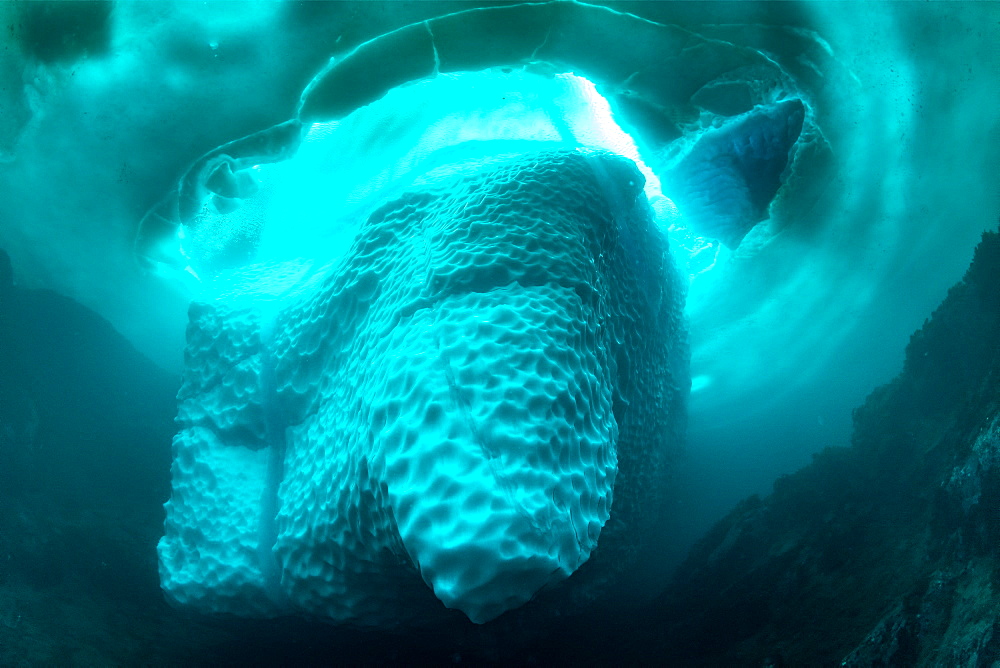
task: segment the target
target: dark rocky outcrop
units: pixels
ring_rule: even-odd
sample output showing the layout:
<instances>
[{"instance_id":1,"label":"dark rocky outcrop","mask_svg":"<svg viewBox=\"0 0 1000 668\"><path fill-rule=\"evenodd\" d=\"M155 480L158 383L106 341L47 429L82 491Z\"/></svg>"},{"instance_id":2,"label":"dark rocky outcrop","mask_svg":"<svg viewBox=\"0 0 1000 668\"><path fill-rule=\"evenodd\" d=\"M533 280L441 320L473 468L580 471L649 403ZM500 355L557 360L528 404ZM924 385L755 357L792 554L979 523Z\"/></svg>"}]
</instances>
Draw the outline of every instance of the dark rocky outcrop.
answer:
<instances>
[{"instance_id":1,"label":"dark rocky outcrop","mask_svg":"<svg viewBox=\"0 0 1000 668\"><path fill-rule=\"evenodd\" d=\"M986 233L970 268L908 345L903 371L894 381L874 391L856 413L852 447L825 449L805 469L776 481L772 496L745 500L698 543L651 615L664 621L652 642L686 665L833 665L868 666L953 665L990 666L1000 658L1000 447L1000 234Z\"/></svg>"},{"instance_id":2,"label":"dark rocky outcrop","mask_svg":"<svg viewBox=\"0 0 1000 668\"><path fill-rule=\"evenodd\" d=\"M0 383L4 424L13 425L14 437L26 441L20 449L6 444L0 451L0 456L21 460L20 484L30 484L31 493L88 504L96 500L117 504L124 498L147 503L153 497L167 498L170 439L173 431L174 399L179 379L161 370L132 347L107 321L74 301L52 291L22 289L11 283L11 272L0 270L7 287L0 287Z\"/></svg>"},{"instance_id":3,"label":"dark rocky outcrop","mask_svg":"<svg viewBox=\"0 0 1000 668\"><path fill-rule=\"evenodd\" d=\"M15 284L9 257L0 251L0 665L108 665L125 657L119 650L104 652L83 639L95 638L95 645L118 646L122 639L106 634L108 614L128 618L127 610L162 605L156 573L155 545L162 525L162 504L168 495L170 441L173 430L174 396L179 380L152 364L99 316L74 301L50 291L22 289Z\"/></svg>"}]
</instances>

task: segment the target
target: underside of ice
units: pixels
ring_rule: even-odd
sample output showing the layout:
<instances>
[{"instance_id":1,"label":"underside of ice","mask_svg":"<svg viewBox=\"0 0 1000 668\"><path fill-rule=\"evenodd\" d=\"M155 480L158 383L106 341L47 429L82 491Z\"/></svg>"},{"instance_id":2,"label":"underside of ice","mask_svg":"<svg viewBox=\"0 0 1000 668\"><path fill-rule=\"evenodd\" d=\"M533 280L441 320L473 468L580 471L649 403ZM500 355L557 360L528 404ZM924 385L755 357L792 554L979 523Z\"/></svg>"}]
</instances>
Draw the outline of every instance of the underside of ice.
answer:
<instances>
[{"instance_id":1,"label":"underside of ice","mask_svg":"<svg viewBox=\"0 0 1000 668\"><path fill-rule=\"evenodd\" d=\"M718 128L710 129L700 136L693 148L670 170L667 177L671 199L684 211L686 225L702 236L718 240L732 248L736 248L754 225L767 218L770 205L782 184L789 159L802 130L805 110L801 100L794 98L755 108Z\"/></svg>"}]
</instances>

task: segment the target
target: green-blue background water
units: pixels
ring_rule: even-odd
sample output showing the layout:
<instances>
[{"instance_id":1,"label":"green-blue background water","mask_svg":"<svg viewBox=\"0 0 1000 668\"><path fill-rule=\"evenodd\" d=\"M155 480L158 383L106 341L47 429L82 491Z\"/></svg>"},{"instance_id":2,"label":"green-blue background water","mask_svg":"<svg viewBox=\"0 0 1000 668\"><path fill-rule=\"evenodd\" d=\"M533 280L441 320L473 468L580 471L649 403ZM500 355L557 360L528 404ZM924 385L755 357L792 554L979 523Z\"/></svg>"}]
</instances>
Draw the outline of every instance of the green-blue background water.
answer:
<instances>
[{"instance_id":1,"label":"green-blue background water","mask_svg":"<svg viewBox=\"0 0 1000 668\"><path fill-rule=\"evenodd\" d=\"M163 665L249 661L242 638L257 637L256 659L266 663L335 663L330 657L411 659L522 660L529 654L551 662L588 642L560 625L530 651L510 656L488 629L416 640L385 638L287 621L271 624L203 619L167 608L159 594L154 546L162 531L162 504L169 492L169 448L190 294L140 266L133 249L137 224L199 154L292 117L302 90L329 57L403 24L474 6L467 3L409 2L169 2L75 3L11 2L0 5L4 29L0 59L0 244L12 261L0 303L0 662L15 665ZM671 506L658 531L661 554L646 566L651 590L662 590L693 541L749 494L768 494L775 479L802 467L821 449L851 443L852 410L902 369L906 343L966 271L982 232L995 228L1000 209L1000 47L1000 6L995 3L622 3L613 7L729 43L759 50L788 70L808 92L820 132L815 155L798 163L761 234L692 281L688 297L693 382L685 453L663 484L671 486ZM635 624L650 623L656 613L643 609Z\"/></svg>"}]
</instances>

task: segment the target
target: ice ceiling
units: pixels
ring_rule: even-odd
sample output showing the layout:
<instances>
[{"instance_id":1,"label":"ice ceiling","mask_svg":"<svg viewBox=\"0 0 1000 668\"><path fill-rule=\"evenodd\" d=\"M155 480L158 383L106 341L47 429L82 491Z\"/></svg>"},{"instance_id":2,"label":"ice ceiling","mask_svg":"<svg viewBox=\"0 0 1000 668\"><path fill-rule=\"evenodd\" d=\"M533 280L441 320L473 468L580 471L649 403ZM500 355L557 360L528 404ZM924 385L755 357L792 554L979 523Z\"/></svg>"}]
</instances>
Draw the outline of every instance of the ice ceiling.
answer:
<instances>
[{"instance_id":1,"label":"ice ceiling","mask_svg":"<svg viewBox=\"0 0 1000 668\"><path fill-rule=\"evenodd\" d=\"M810 115L792 173L765 220L711 270L693 279L688 300L692 347L691 449L705 484L735 496L801 461L812 449L845 441L850 410L875 385L895 373L906 339L961 275L981 231L995 225L1000 199L994 174L1000 161L998 13L994 4L679 3L615 3L615 8L701 36L692 48L615 32L614 23L604 24L601 48L578 48L566 62L579 62L595 83L637 93L612 99L622 122L661 164L665 181L684 142L723 117L735 116L776 86L791 87L809 105ZM56 289L99 311L143 351L167 368L179 369L189 294L137 262L133 250L139 221L171 191L194 162L217 147L296 117L303 89L328 62L366 40L416 21L471 8L468 3L143 3L93 4L71 16L58 4L0 5L10 46L0 53L3 116L0 120L0 246L9 251L21 285ZM390 51L370 57L390 85L414 78L411 61ZM461 53L472 54L482 45L486 67L508 57L493 44L462 44ZM651 62L663 76L629 79L619 73ZM557 13L540 18L539 31L566 29L568 18ZM355 82L367 82L364 68L353 74Z\"/></svg>"}]
</instances>

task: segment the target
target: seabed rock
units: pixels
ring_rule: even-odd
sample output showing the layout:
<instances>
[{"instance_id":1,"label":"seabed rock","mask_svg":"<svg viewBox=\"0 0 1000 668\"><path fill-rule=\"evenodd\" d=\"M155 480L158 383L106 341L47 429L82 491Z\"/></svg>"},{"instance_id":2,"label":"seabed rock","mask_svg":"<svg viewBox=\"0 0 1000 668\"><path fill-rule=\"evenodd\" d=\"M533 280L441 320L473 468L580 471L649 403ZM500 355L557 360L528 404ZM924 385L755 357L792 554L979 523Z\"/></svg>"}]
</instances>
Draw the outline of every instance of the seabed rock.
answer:
<instances>
[{"instance_id":1,"label":"seabed rock","mask_svg":"<svg viewBox=\"0 0 1000 668\"><path fill-rule=\"evenodd\" d=\"M667 626L659 641L691 665L825 665L870 666L949 665L986 666L1000 660L997 614L1000 604L1000 346L1000 234L985 233L968 271L909 344L902 373L889 384L876 390L856 412L852 447L825 449L805 469L776 481L772 496L745 500L698 543L655 608Z\"/></svg>"}]
</instances>

